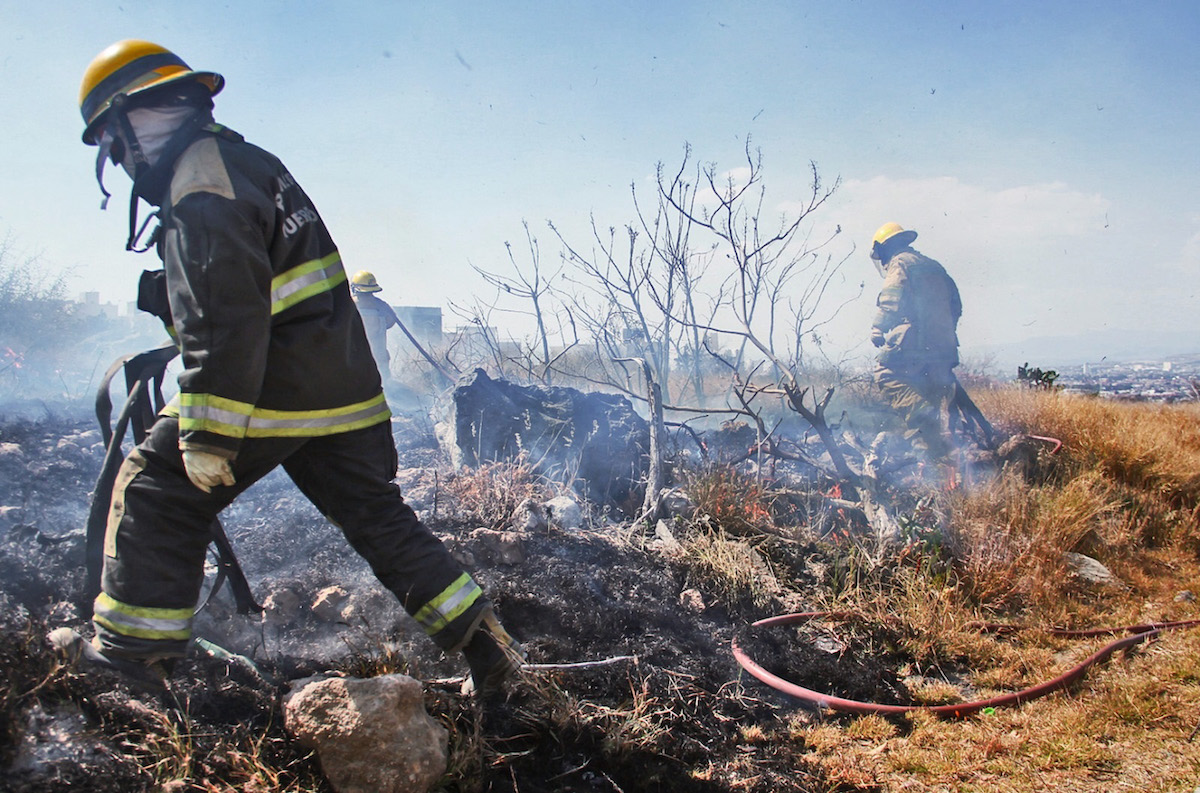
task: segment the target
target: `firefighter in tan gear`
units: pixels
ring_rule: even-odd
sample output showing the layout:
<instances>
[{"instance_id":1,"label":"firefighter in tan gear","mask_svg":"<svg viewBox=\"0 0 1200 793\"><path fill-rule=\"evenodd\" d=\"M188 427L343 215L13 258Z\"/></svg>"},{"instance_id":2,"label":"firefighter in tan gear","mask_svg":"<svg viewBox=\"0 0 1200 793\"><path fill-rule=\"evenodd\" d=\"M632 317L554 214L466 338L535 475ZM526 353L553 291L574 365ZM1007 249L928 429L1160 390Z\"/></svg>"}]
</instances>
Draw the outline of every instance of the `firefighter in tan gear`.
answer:
<instances>
[{"instance_id":1,"label":"firefighter in tan gear","mask_svg":"<svg viewBox=\"0 0 1200 793\"><path fill-rule=\"evenodd\" d=\"M879 389L906 426L905 436L923 445L934 462L947 462L952 450L948 435L948 407L954 395L957 381L953 371L959 362L956 327L963 311L957 285L939 263L923 255L910 246L918 234L892 222L880 227L874 237L870 254L884 278L871 331L871 342L879 349L875 379Z\"/></svg>"},{"instance_id":2,"label":"firefighter in tan gear","mask_svg":"<svg viewBox=\"0 0 1200 793\"><path fill-rule=\"evenodd\" d=\"M370 347L378 369L386 385L391 380L390 355L387 345L387 331L392 327L399 325L399 320L391 306L375 294L383 290L373 273L361 269L351 278L351 292L362 321Z\"/></svg>"},{"instance_id":3,"label":"firefighter in tan gear","mask_svg":"<svg viewBox=\"0 0 1200 793\"><path fill-rule=\"evenodd\" d=\"M133 178L128 249L138 250L136 209L139 198L158 208L160 227L151 239L164 266L159 304L183 355L178 398L124 461L111 499L100 593L94 604L95 639L80 651L92 661L145 680L163 674L163 662L186 654L213 520L241 492L280 464L298 487L340 530L436 644L448 652L463 651L477 689L495 689L520 663L520 648L500 625L486 596L404 501L394 479L398 462L380 379L337 250L316 208L280 160L212 120L212 99L225 82L218 73L194 71L175 54L149 41L125 40L106 48L87 67L79 94L86 144L99 146L96 174L102 190L106 160L120 165Z\"/></svg>"}]
</instances>

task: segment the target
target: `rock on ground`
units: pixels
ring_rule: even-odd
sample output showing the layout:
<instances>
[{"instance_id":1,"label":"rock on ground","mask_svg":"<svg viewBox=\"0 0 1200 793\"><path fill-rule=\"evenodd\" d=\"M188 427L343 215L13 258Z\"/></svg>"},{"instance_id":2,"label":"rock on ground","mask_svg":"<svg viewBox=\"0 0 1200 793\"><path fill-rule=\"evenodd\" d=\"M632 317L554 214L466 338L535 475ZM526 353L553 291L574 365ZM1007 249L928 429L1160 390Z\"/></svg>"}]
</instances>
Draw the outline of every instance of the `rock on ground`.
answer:
<instances>
[{"instance_id":1,"label":"rock on ground","mask_svg":"<svg viewBox=\"0 0 1200 793\"><path fill-rule=\"evenodd\" d=\"M406 675L395 674L366 679L348 678L308 679L297 681L284 701L284 724L300 743L315 750L327 779L338 793L426 793L446 771L448 756L448 732L428 715L424 707L422 684Z\"/></svg>"},{"instance_id":2,"label":"rock on ground","mask_svg":"<svg viewBox=\"0 0 1200 793\"><path fill-rule=\"evenodd\" d=\"M1082 554L1071 552L1064 552L1063 557L1071 569L1072 573L1081 580L1093 584L1123 588L1125 584L1104 565L1096 559Z\"/></svg>"}]
</instances>

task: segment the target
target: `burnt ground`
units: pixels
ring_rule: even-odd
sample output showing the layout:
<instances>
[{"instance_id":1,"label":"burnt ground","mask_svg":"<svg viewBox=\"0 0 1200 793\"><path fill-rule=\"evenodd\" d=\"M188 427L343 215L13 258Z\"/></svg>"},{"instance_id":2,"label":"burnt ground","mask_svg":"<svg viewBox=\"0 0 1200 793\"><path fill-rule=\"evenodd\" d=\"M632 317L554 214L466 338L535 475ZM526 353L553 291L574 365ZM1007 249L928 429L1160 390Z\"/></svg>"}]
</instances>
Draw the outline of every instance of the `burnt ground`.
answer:
<instances>
[{"instance_id":1,"label":"burnt ground","mask_svg":"<svg viewBox=\"0 0 1200 793\"><path fill-rule=\"evenodd\" d=\"M849 698L896 702L904 695L893 668L866 637L829 646L812 630L747 628L755 619L803 607L803 589L819 586L819 546L773 539L759 546L792 594L758 603L729 600L641 530L601 520L589 528L519 530L521 555L500 559L473 530L481 524L425 509L429 524L478 578L534 664L565 664L634 656L591 668L530 672L507 698L480 703L457 692L462 663L442 656L378 585L363 562L278 471L252 488L222 518L258 599L272 606L263 616L239 616L222 590L198 617L197 633L227 650L251 658L260 672L199 653L180 664L168 696L143 695L116 678L64 669L48 650L43 636L53 627L68 626L89 634L83 595L83 531L90 495L104 451L88 417L49 416L0 426L0 790L154 791L164 781L177 780L169 790L329 790L312 755L292 743L281 727L280 698L289 680L332 668L359 675L399 670L425 681L429 711L451 729L451 770L440 789L448 791L816 791L834 789L806 759L803 741L778 739L780 725L821 717L743 673L729 650L734 633L759 664L798 683ZM421 421L397 421L402 464L433 469L439 456ZM315 605L330 587L336 588L336 613Z\"/></svg>"}]
</instances>

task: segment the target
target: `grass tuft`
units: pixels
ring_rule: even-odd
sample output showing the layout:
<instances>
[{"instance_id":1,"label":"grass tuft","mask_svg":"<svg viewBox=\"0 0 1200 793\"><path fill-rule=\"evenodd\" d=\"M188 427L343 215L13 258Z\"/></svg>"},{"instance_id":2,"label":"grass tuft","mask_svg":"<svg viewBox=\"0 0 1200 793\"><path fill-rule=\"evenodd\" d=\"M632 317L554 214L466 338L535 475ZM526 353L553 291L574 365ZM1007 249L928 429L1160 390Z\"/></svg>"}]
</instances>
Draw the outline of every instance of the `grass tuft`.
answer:
<instances>
[{"instance_id":1,"label":"grass tuft","mask_svg":"<svg viewBox=\"0 0 1200 793\"><path fill-rule=\"evenodd\" d=\"M529 498L539 503L551 497L549 486L536 472L527 459L522 458L518 460L486 463L476 468L457 472L445 485L453 504L453 513L456 520L499 530L511 528L517 519L519 509Z\"/></svg>"}]
</instances>

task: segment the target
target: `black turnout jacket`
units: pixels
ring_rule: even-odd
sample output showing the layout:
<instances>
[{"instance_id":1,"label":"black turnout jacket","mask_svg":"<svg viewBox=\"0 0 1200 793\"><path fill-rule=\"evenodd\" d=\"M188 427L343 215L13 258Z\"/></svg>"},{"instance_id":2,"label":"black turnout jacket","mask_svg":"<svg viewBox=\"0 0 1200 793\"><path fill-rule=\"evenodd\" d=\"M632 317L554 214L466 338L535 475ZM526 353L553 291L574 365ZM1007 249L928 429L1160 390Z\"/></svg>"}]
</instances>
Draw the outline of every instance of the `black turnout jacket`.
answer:
<instances>
[{"instance_id":1,"label":"black turnout jacket","mask_svg":"<svg viewBox=\"0 0 1200 793\"><path fill-rule=\"evenodd\" d=\"M180 392L167 411L177 411L181 449L198 449L234 458L244 438L321 436L349 431L387 421L390 417L378 374L337 248L311 200L278 158L209 119L169 147L158 164L135 182L135 192L160 208L161 231L157 250L165 268L160 280L165 296L164 319L181 349L183 370L178 379Z\"/></svg>"}]
</instances>

